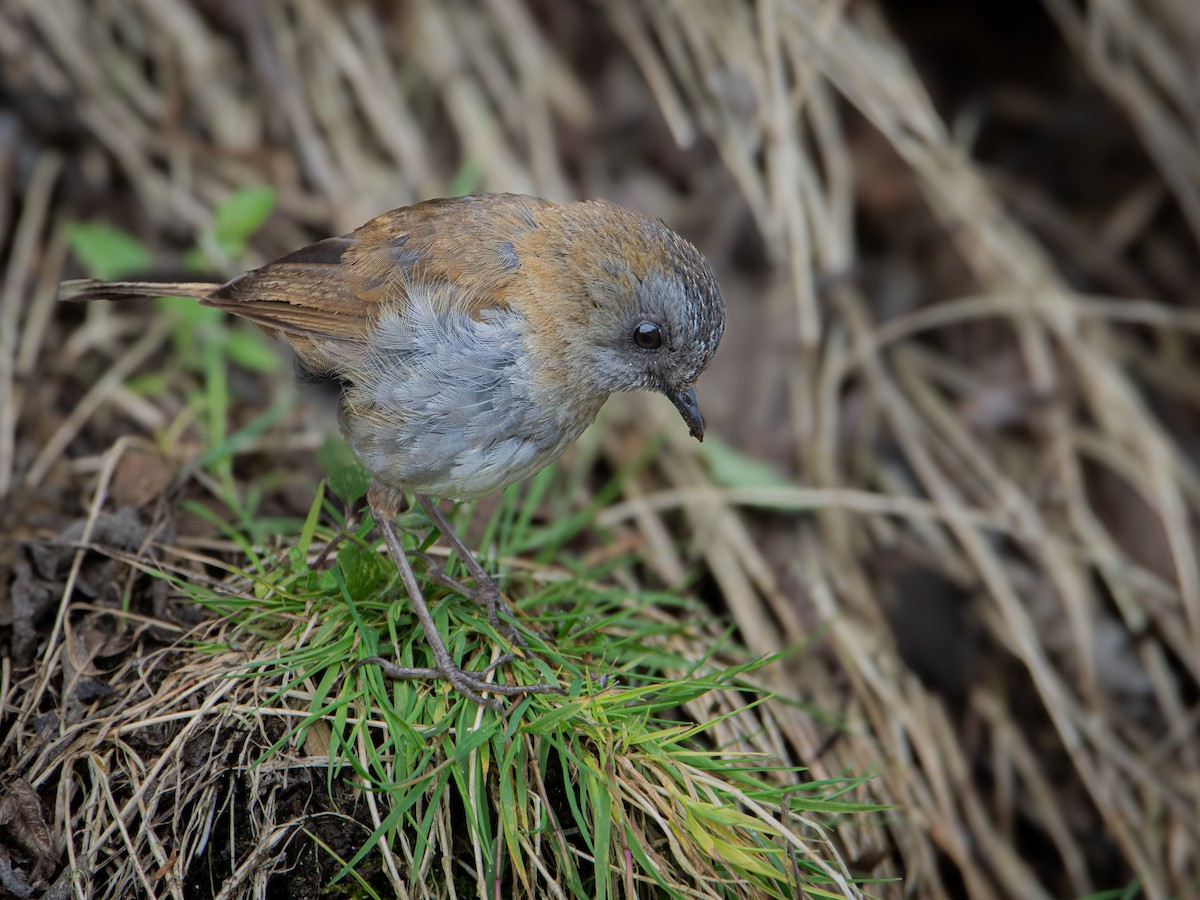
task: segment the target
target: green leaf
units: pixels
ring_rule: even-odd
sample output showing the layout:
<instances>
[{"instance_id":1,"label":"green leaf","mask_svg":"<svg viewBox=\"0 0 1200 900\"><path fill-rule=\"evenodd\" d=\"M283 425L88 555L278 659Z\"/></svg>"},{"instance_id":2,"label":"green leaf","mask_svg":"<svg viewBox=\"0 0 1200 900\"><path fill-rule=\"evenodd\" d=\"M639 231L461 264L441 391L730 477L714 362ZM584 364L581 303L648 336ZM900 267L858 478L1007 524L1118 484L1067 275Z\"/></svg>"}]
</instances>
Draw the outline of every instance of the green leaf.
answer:
<instances>
[{"instance_id":1,"label":"green leaf","mask_svg":"<svg viewBox=\"0 0 1200 900\"><path fill-rule=\"evenodd\" d=\"M183 260L183 264L186 271L199 274L212 272L213 266L203 250L198 247L193 247L184 254Z\"/></svg>"},{"instance_id":2,"label":"green leaf","mask_svg":"<svg viewBox=\"0 0 1200 900\"><path fill-rule=\"evenodd\" d=\"M318 452L318 460L325 470L328 483L332 492L345 503L353 505L366 495L370 482L370 476L357 460L350 449L340 437L330 435Z\"/></svg>"},{"instance_id":3,"label":"green leaf","mask_svg":"<svg viewBox=\"0 0 1200 900\"><path fill-rule=\"evenodd\" d=\"M151 254L138 239L122 230L98 223L79 222L71 225L67 232L67 239L71 250L91 276L105 280L114 280L149 268L152 261Z\"/></svg>"},{"instance_id":4,"label":"green leaf","mask_svg":"<svg viewBox=\"0 0 1200 900\"><path fill-rule=\"evenodd\" d=\"M280 355L267 338L260 332L242 328L237 328L230 331L225 341L225 352L231 360L252 371L267 373L274 373L279 370L281 363Z\"/></svg>"},{"instance_id":5,"label":"green leaf","mask_svg":"<svg viewBox=\"0 0 1200 900\"><path fill-rule=\"evenodd\" d=\"M178 328L194 339L196 331L203 331L210 335L217 332L226 315L223 311L215 308L203 306L192 297L158 297L155 302L160 309L172 311L178 317Z\"/></svg>"},{"instance_id":6,"label":"green leaf","mask_svg":"<svg viewBox=\"0 0 1200 900\"><path fill-rule=\"evenodd\" d=\"M277 197L276 191L267 185L236 191L217 207L214 214L213 237L224 252L233 259L244 253L246 242L265 222L275 205Z\"/></svg>"},{"instance_id":7,"label":"green leaf","mask_svg":"<svg viewBox=\"0 0 1200 900\"><path fill-rule=\"evenodd\" d=\"M707 436L700 448L715 482L721 486L733 488L773 488L794 486L793 482L777 473L774 468L765 462L746 455L714 436Z\"/></svg>"},{"instance_id":8,"label":"green leaf","mask_svg":"<svg viewBox=\"0 0 1200 900\"><path fill-rule=\"evenodd\" d=\"M472 156L465 159L457 172L452 176L448 188L449 196L458 196L481 190L483 178L483 169L478 159Z\"/></svg>"},{"instance_id":9,"label":"green leaf","mask_svg":"<svg viewBox=\"0 0 1200 900\"><path fill-rule=\"evenodd\" d=\"M358 597L370 596L382 588L386 580L386 571L377 553L355 542L346 542L338 551L338 566L344 576L347 589L351 596Z\"/></svg>"},{"instance_id":10,"label":"green leaf","mask_svg":"<svg viewBox=\"0 0 1200 900\"><path fill-rule=\"evenodd\" d=\"M148 397L158 397L167 393L171 386L170 381L165 373L161 371L155 371L133 377L126 382L125 388L135 394Z\"/></svg>"}]
</instances>

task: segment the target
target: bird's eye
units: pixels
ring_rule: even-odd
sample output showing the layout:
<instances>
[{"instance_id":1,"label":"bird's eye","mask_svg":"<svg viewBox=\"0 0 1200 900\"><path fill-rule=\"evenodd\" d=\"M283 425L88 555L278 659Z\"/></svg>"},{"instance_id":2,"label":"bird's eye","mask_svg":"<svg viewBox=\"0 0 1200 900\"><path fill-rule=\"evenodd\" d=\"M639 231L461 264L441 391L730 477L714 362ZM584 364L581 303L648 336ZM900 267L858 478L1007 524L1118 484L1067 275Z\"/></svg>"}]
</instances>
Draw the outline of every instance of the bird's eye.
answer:
<instances>
[{"instance_id":1,"label":"bird's eye","mask_svg":"<svg viewBox=\"0 0 1200 900\"><path fill-rule=\"evenodd\" d=\"M642 321L635 326L633 333L633 340L637 347L646 350L656 350L662 347L663 340L660 326L648 321Z\"/></svg>"}]
</instances>

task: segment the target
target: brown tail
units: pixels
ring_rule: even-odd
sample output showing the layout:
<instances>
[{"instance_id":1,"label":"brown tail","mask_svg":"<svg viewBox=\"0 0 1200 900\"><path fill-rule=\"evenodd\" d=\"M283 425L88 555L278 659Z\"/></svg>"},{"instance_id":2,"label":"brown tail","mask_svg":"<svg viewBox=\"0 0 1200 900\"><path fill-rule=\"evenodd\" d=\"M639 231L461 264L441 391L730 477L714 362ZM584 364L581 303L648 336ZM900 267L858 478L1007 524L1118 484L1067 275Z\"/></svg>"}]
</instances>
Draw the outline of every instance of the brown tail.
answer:
<instances>
[{"instance_id":1,"label":"brown tail","mask_svg":"<svg viewBox=\"0 0 1200 900\"><path fill-rule=\"evenodd\" d=\"M77 302L101 299L112 301L120 301L135 298L181 296L202 300L222 285L215 283L133 282L107 282L91 279L81 279L61 282L58 297L60 301Z\"/></svg>"}]
</instances>

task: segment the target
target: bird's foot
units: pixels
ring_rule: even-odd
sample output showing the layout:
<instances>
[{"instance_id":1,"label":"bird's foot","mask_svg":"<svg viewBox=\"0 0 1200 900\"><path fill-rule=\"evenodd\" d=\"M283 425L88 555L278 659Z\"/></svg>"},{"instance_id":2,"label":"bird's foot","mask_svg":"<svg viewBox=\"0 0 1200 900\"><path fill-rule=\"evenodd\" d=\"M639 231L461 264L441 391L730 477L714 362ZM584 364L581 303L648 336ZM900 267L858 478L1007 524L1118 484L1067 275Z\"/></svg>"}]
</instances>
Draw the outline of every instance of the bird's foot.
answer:
<instances>
[{"instance_id":1,"label":"bird's foot","mask_svg":"<svg viewBox=\"0 0 1200 900\"><path fill-rule=\"evenodd\" d=\"M359 666L370 664L378 666L384 675L393 680L431 679L447 681L458 692L474 702L499 712L503 712L503 705L497 697L487 698L484 694L519 696L530 694L566 693L561 687L545 683L526 685L512 685L487 681L487 677L495 670L515 658L514 654L504 654L480 672L470 672L454 664L436 668L403 667L381 657L370 657L360 661Z\"/></svg>"},{"instance_id":2,"label":"bird's foot","mask_svg":"<svg viewBox=\"0 0 1200 900\"><path fill-rule=\"evenodd\" d=\"M374 481L367 494L376 525L381 531L432 652L435 665L428 668L404 667L378 657L372 657L362 662L378 665L385 675L393 679L439 679L448 681L455 690L472 701L498 711L504 710L498 696L516 696L534 693L566 693L560 688L552 684L511 685L491 683L486 679L500 665L514 658L512 654L505 655L480 672L466 671L454 662L435 624L393 520L397 509L397 491ZM498 617L497 609L501 600L499 590L459 539L437 505L422 495L417 495L422 505L448 539L472 575L477 587L472 592L449 576L435 563L431 563L431 578L473 599L488 609L489 619L497 630L507 630ZM511 625L507 627L521 645L524 641Z\"/></svg>"}]
</instances>

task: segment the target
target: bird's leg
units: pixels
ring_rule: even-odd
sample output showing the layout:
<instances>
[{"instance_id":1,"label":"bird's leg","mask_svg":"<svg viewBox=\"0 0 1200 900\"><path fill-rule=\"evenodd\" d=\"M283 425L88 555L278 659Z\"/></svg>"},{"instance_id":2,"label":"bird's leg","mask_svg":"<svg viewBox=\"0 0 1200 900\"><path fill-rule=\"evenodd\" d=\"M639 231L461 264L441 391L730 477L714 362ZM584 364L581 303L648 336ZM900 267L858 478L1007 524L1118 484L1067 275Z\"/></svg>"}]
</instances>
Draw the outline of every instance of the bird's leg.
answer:
<instances>
[{"instance_id":1,"label":"bird's leg","mask_svg":"<svg viewBox=\"0 0 1200 900\"><path fill-rule=\"evenodd\" d=\"M441 534L462 561L475 585L474 590L468 590L441 570L433 576L444 585L459 592L487 610L489 623L519 646L524 647L528 644L512 624L500 622L499 614L502 598L497 585L466 546L437 503L427 496L418 494L415 498L430 517Z\"/></svg>"},{"instance_id":2,"label":"bird's leg","mask_svg":"<svg viewBox=\"0 0 1200 900\"><path fill-rule=\"evenodd\" d=\"M393 490L373 483L368 493L368 500L377 526L382 533L433 653L435 666L431 668L402 667L379 657L370 657L362 662L378 665L386 676L396 680L426 678L444 679L462 694L477 703L499 711L504 708L497 698L485 698L483 694L523 695L529 693L562 693L561 688L549 684L519 685L497 684L484 680L496 667L510 660L512 655L503 656L482 672L467 672L454 662L434 623L392 519L397 513L396 494Z\"/></svg>"},{"instance_id":3,"label":"bird's leg","mask_svg":"<svg viewBox=\"0 0 1200 900\"><path fill-rule=\"evenodd\" d=\"M469 599L492 612L484 598L478 592L447 573L442 564L430 554L422 551L413 550L406 553L410 558L420 560L424 565L424 573L426 577L453 592ZM515 630L511 624L500 621L497 615L489 615L489 621L495 628L510 632L505 635L515 643L525 646L523 638Z\"/></svg>"},{"instance_id":4,"label":"bird's leg","mask_svg":"<svg viewBox=\"0 0 1200 900\"><path fill-rule=\"evenodd\" d=\"M452 524L436 502L427 496L417 494L416 498L441 533L464 564L475 586L472 590L447 574L444 569L427 554L409 554L420 556L427 565L427 575L444 586L470 599L487 610L489 623L506 637L513 644L524 649L529 647L528 642L513 623L499 619L499 612L503 604L503 597L495 581L482 566L461 538ZM553 638L527 622L524 627L543 641L552 642Z\"/></svg>"}]
</instances>

